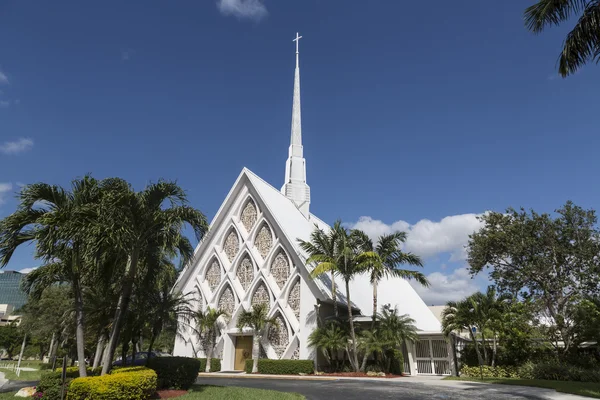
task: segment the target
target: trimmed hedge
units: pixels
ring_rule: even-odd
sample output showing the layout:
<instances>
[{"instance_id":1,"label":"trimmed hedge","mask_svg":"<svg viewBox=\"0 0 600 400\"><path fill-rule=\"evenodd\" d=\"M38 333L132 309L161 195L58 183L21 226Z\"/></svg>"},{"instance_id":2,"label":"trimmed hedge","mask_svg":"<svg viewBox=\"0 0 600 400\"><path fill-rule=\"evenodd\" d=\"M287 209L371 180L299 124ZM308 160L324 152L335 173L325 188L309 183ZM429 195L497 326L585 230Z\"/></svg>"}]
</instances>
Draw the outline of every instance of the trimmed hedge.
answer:
<instances>
[{"instance_id":1,"label":"trimmed hedge","mask_svg":"<svg viewBox=\"0 0 600 400\"><path fill-rule=\"evenodd\" d=\"M221 371L221 360L217 358L211 358L211 365L210 372L217 372ZM200 372L205 372L206 366L206 358L199 358L200 364Z\"/></svg>"},{"instance_id":2,"label":"trimmed hedge","mask_svg":"<svg viewBox=\"0 0 600 400\"><path fill-rule=\"evenodd\" d=\"M92 377L76 378L70 384L67 399L70 400L146 400L151 398L157 390L157 374L152 369L141 367L119 369L108 375Z\"/></svg>"},{"instance_id":3,"label":"trimmed hedge","mask_svg":"<svg viewBox=\"0 0 600 400\"><path fill-rule=\"evenodd\" d=\"M513 378L564 381L593 382L600 383L600 371L581 368L579 367L553 362L546 362L537 364L527 363L517 367L508 366L500 367L482 366L483 378ZM477 378L481 376L480 368L463 366L460 371L462 376Z\"/></svg>"},{"instance_id":4,"label":"trimmed hedge","mask_svg":"<svg viewBox=\"0 0 600 400\"><path fill-rule=\"evenodd\" d=\"M44 372L41 376L39 384L35 387L38 393L43 393L43 400L60 400L62 376L62 368L54 371ZM79 377L79 372L78 367L68 367L66 371L65 388L65 393L68 393L69 384L74 379ZM100 375L100 369L93 372L89 367L87 371L88 376Z\"/></svg>"},{"instance_id":5,"label":"trimmed hedge","mask_svg":"<svg viewBox=\"0 0 600 400\"><path fill-rule=\"evenodd\" d=\"M460 371L460 375L467 377L480 378L483 371L483 378L521 378L518 367L507 366L503 367L499 366L493 367L485 365L481 369L477 366L470 367L466 366L463 366Z\"/></svg>"},{"instance_id":6,"label":"trimmed hedge","mask_svg":"<svg viewBox=\"0 0 600 400\"><path fill-rule=\"evenodd\" d=\"M314 360L281 360L259 359L258 362L258 373L262 374L281 375L313 374L314 370ZM253 359L246 359L245 369L247 373L252 373Z\"/></svg>"},{"instance_id":7,"label":"trimmed hedge","mask_svg":"<svg viewBox=\"0 0 600 400\"><path fill-rule=\"evenodd\" d=\"M155 371L158 376L158 389L188 389L193 385L198 377L200 369L201 363L198 359L183 357L155 357L148 360L147 366Z\"/></svg>"}]
</instances>

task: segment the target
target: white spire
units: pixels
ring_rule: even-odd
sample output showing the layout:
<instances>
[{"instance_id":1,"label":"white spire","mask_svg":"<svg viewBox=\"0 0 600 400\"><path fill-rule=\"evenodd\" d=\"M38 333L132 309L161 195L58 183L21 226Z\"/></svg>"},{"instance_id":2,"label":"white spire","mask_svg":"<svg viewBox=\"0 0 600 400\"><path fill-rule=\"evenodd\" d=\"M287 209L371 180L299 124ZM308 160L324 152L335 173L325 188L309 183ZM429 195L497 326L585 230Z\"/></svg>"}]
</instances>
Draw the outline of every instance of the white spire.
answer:
<instances>
[{"instance_id":1,"label":"white spire","mask_svg":"<svg viewBox=\"0 0 600 400\"><path fill-rule=\"evenodd\" d=\"M299 41L302 37L297 33L296 38L292 41L296 42L296 63L294 83L291 131L291 138L289 150L289 156L286 165L286 169L285 182L281 191L285 196L292 200L304 215L308 218L309 214L310 196L310 189L306 182L306 173L305 160L303 154L301 120L300 81L299 54Z\"/></svg>"}]
</instances>

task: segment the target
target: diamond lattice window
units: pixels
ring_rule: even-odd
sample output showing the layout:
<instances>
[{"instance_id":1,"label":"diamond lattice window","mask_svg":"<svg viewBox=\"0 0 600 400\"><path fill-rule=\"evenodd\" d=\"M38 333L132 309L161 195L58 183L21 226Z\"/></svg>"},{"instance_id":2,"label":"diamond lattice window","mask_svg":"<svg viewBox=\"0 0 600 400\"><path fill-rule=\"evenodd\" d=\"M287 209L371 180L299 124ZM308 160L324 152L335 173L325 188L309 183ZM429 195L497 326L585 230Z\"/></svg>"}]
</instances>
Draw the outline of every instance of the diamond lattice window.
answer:
<instances>
[{"instance_id":1,"label":"diamond lattice window","mask_svg":"<svg viewBox=\"0 0 600 400\"><path fill-rule=\"evenodd\" d=\"M284 286L289 276L290 270L288 258L284 252L280 250L277 255L272 261L270 271L280 289Z\"/></svg>"},{"instance_id":2,"label":"diamond lattice window","mask_svg":"<svg viewBox=\"0 0 600 400\"><path fill-rule=\"evenodd\" d=\"M268 338L278 357L280 359L282 355L289 343L289 338L286 325L284 319L279 313L276 319L278 326L272 325L269 330Z\"/></svg>"},{"instance_id":3,"label":"diamond lattice window","mask_svg":"<svg viewBox=\"0 0 600 400\"><path fill-rule=\"evenodd\" d=\"M255 245L263 259L267 256L271 248L273 243L273 239L272 234L269 228L266 224L263 224L258 233L255 241Z\"/></svg>"},{"instance_id":4,"label":"diamond lattice window","mask_svg":"<svg viewBox=\"0 0 600 400\"><path fill-rule=\"evenodd\" d=\"M205 278L208 284L210 289L213 290L220 284L222 276L221 275L221 268L216 258L211 264L209 268L206 273Z\"/></svg>"},{"instance_id":5,"label":"diamond lattice window","mask_svg":"<svg viewBox=\"0 0 600 400\"><path fill-rule=\"evenodd\" d=\"M253 295L252 294L251 305L253 306L259 304L265 304L268 311L270 308L270 297L266 287L264 283L261 283L255 291Z\"/></svg>"},{"instance_id":6,"label":"diamond lattice window","mask_svg":"<svg viewBox=\"0 0 600 400\"><path fill-rule=\"evenodd\" d=\"M203 311L204 309L204 303L202 294L199 287L196 287L197 295L197 299L198 309L199 311Z\"/></svg>"},{"instance_id":7,"label":"diamond lattice window","mask_svg":"<svg viewBox=\"0 0 600 400\"><path fill-rule=\"evenodd\" d=\"M236 232L232 230L227 237L224 244L224 250L226 254L229 261L232 262L239 250L239 239Z\"/></svg>"},{"instance_id":8,"label":"diamond lattice window","mask_svg":"<svg viewBox=\"0 0 600 400\"><path fill-rule=\"evenodd\" d=\"M239 281L244 289L245 290L248 288L254 278L254 270L252 262L247 255L242 261L237 269L236 276Z\"/></svg>"},{"instance_id":9,"label":"diamond lattice window","mask_svg":"<svg viewBox=\"0 0 600 400\"><path fill-rule=\"evenodd\" d=\"M228 286L222 293L218 303L218 308L226 312L227 314L232 315L236 305L234 296L231 287Z\"/></svg>"},{"instance_id":10,"label":"diamond lattice window","mask_svg":"<svg viewBox=\"0 0 600 400\"><path fill-rule=\"evenodd\" d=\"M300 282L299 280L294 283L294 284L290 291L288 298L288 303L294 312L295 316L299 319L300 313Z\"/></svg>"},{"instance_id":11,"label":"diamond lattice window","mask_svg":"<svg viewBox=\"0 0 600 400\"><path fill-rule=\"evenodd\" d=\"M256 222L257 218L257 210L255 205L253 201L249 200L246 204L241 214L240 219L243 225L247 232L250 232L252 228Z\"/></svg>"},{"instance_id":12,"label":"diamond lattice window","mask_svg":"<svg viewBox=\"0 0 600 400\"><path fill-rule=\"evenodd\" d=\"M300 350L298 345L292 355L291 359L295 360L299 360L300 357L299 356Z\"/></svg>"}]
</instances>

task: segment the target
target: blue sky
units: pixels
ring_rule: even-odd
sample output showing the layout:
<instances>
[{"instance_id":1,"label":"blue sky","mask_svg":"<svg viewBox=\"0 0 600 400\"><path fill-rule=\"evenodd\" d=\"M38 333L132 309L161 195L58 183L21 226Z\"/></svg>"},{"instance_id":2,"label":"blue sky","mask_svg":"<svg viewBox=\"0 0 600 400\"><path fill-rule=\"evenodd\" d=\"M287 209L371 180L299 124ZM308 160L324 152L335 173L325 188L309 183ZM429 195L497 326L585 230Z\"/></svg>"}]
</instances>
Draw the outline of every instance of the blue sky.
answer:
<instances>
[{"instance_id":1,"label":"blue sky","mask_svg":"<svg viewBox=\"0 0 600 400\"><path fill-rule=\"evenodd\" d=\"M278 188L282 183L289 139L294 59L293 39L297 30L303 35L301 50L303 133L309 185L312 191L311 211L331 224L337 218L375 234L401 228L410 232L407 248L424 256L433 289L421 292L428 303L437 303L474 291L485 279L471 281L465 273L463 247L468 233L477 228L476 213L519 205L549 212L571 199L583 207L596 207L600 186L595 184L598 167L597 90L600 70L593 64L567 80L556 76L555 64L567 27L556 28L536 37L525 30L521 14L530 1L490 2L481 1L443 2L308 0L246 0L110 1L96 2L62 1L44 2L7 0L0 3L0 218L14 211L17 185L39 181L67 185L72 178L91 172L97 177L121 176L139 188L159 178L176 179L188 192L192 204L212 217L244 165ZM30 249L20 250L7 268L18 270L35 266Z\"/></svg>"}]
</instances>

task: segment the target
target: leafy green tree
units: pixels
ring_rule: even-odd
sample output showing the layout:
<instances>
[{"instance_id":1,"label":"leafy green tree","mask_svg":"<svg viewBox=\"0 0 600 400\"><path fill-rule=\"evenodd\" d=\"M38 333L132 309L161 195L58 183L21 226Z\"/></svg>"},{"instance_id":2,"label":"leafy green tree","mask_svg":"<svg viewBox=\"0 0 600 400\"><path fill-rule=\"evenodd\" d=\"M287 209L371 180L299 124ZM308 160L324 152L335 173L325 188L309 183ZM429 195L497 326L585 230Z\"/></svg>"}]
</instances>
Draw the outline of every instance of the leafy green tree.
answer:
<instances>
[{"instance_id":1,"label":"leafy green tree","mask_svg":"<svg viewBox=\"0 0 600 400\"><path fill-rule=\"evenodd\" d=\"M397 354L402 345L407 341L418 341L417 329L415 325L415 320L406 315L399 315L397 306L392 308L390 305L384 305L381 312L377 326L379 333L385 344L383 352L384 372L390 372L391 363L395 357L397 359Z\"/></svg>"},{"instance_id":2,"label":"leafy green tree","mask_svg":"<svg viewBox=\"0 0 600 400\"><path fill-rule=\"evenodd\" d=\"M185 192L175 182L161 181L150 185L140 192L134 192L125 181L113 183L113 189L102 205L103 216L113 228L110 237L105 238L101 246L108 246L128 255L125 273L121 282L120 291L107 349L104 355L102 374L108 373L125 319L138 273L138 260L159 249L169 256L179 255L184 261L190 260L193 254L193 247L188 238L183 235L183 229L186 224L192 227L198 240L202 237L208 228L206 217L199 211L189 206Z\"/></svg>"},{"instance_id":3,"label":"leafy green tree","mask_svg":"<svg viewBox=\"0 0 600 400\"><path fill-rule=\"evenodd\" d=\"M205 372L210 372L211 366L211 358L212 358L218 330L217 325L219 318L223 317L223 318L227 317L227 313L220 309L215 309L207 307L206 311L199 309L193 314L192 318L195 322L195 327L193 327L193 331L197 337L203 349L206 359L206 365Z\"/></svg>"},{"instance_id":4,"label":"leafy green tree","mask_svg":"<svg viewBox=\"0 0 600 400\"><path fill-rule=\"evenodd\" d=\"M468 259L470 266L470 272L474 275L489 268L490 276L500 290L529 300L537 306L540 313L546 316L549 323L548 336L553 343L558 353L563 355L569 352L576 339L577 333L576 327L572 324L578 303L584 296L597 293L599 289L597 284L600 267L600 236L596 227L597 219L594 210L585 210L568 201L563 207L556 211L556 217L531 211L509 209L504 213L491 212L480 217L484 227L470 237L468 249Z\"/></svg>"},{"instance_id":5,"label":"leafy green tree","mask_svg":"<svg viewBox=\"0 0 600 400\"><path fill-rule=\"evenodd\" d=\"M600 23L600 1L596 0L540 0L525 10L525 23L528 29L536 34L542 32L547 26L557 26L579 15L579 19L564 41L563 48L559 58L559 73L564 77L575 73L588 62L595 60L600 61Z\"/></svg>"},{"instance_id":6,"label":"leafy green tree","mask_svg":"<svg viewBox=\"0 0 600 400\"><path fill-rule=\"evenodd\" d=\"M364 232L358 231L354 232L360 244L361 249L365 252L362 256L365 261L366 270L370 275L370 279L373 289L373 300L372 323L371 328L374 329L378 312L377 299L378 283L385 278L392 277L396 277L408 280L413 280L426 287L430 285L424 274L418 271L409 270L398 268L402 265L423 266L422 260L415 254L402 252L401 247L406 240L406 232L397 232L379 237L375 247L372 241Z\"/></svg>"},{"instance_id":7,"label":"leafy green tree","mask_svg":"<svg viewBox=\"0 0 600 400\"><path fill-rule=\"evenodd\" d=\"M30 242L36 243L36 255L47 263L27 276L31 288L35 292L41 293L48 285L60 282L70 282L73 291L76 327L77 354L80 376L86 376L85 362L84 313L83 309L82 288L85 277L90 267L86 260L92 235L89 222L97 215L97 207L101 193L99 182L89 176L72 181L71 192L59 186L40 183L25 186L18 195L19 205L17 211L0 221L0 267L6 267L14 252L20 245Z\"/></svg>"},{"instance_id":8,"label":"leafy green tree","mask_svg":"<svg viewBox=\"0 0 600 400\"><path fill-rule=\"evenodd\" d=\"M266 304L255 304L250 311L243 310L239 315L237 321L237 327L241 333L245 327L252 329L253 335L253 352L252 350L253 364L252 373L258 373L258 367L259 347L260 341L266 332L267 328L273 327L279 328L277 318L269 318L267 306Z\"/></svg>"},{"instance_id":9,"label":"leafy green tree","mask_svg":"<svg viewBox=\"0 0 600 400\"><path fill-rule=\"evenodd\" d=\"M316 227L311 234L309 242L298 238L299 245L309 256L306 262L307 265L313 264L319 266L319 270L316 273L313 269L311 275L314 279L321 274L330 273L331 289L335 318L339 317L337 298L337 292L335 280L335 275L337 274L339 257L337 243L337 234L341 227L341 221L335 221L333 229L326 233L325 231Z\"/></svg>"},{"instance_id":10,"label":"leafy green tree","mask_svg":"<svg viewBox=\"0 0 600 400\"><path fill-rule=\"evenodd\" d=\"M3 326L0 326L0 348L5 350L7 354L8 358L12 359L15 353L21 345L23 340L23 333L15 323Z\"/></svg>"}]
</instances>

